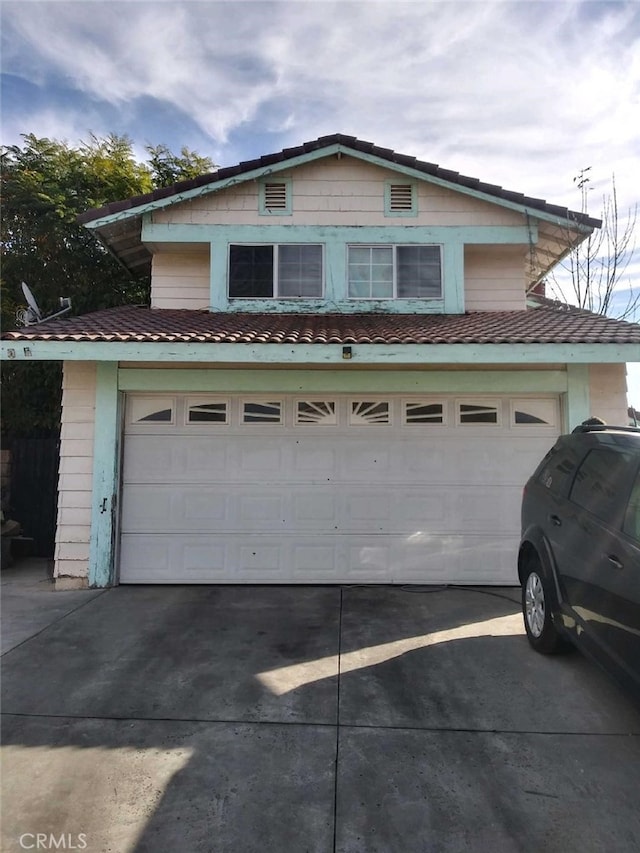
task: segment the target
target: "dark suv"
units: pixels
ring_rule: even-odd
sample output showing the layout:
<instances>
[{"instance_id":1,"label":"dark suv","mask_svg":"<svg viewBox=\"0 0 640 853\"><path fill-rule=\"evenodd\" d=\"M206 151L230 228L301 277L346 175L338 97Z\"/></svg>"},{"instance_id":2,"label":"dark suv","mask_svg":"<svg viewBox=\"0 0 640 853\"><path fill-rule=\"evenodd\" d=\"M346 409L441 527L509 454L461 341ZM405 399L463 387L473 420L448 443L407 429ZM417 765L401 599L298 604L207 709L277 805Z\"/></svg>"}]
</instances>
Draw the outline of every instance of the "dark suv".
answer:
<instances>
[{"instance_id":1,"label":"dark suv","mask_svg":"<svg viewBox=\"0 0 640 853\"><path fill-rule=\"evenodd\" d=\"M570 641L599 663L640 700L640 429L599 425L579 426L572 434L561 436L542 461L524 488L522 508L522 534L518 562L525 628L530 643L537 652L551 654L562 650Z\"/></svg>"}]
</instances>

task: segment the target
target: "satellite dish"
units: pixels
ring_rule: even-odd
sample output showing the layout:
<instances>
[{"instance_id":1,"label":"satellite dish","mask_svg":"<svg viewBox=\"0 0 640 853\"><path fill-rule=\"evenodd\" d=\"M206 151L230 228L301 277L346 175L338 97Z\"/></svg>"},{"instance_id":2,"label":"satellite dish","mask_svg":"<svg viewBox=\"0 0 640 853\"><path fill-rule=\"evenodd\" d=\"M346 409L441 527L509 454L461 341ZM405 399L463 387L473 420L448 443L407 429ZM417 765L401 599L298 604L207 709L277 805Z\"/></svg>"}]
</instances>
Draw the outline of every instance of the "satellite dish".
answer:
<instances>
[{"instance_id":1,"label":"satellite dish","mask_svg":"<svg viewBox=\"0 0 640 853\"><path fill-rule=\"evenodd\" d=\"M17 322L20 327L32 325L60 316L68 312L71 308L71 302L69 298L60 298L60 302L61 310L44 318L38 305L34 295L26 283L22 282L22 290L28 305L26 309L22 308L18 309L16 316Z\"/></svg>"},{"instance_id":2,"label":"satellite dish","mask_svg":"<svg viewBox=\"0 0 640 853\"><path fill-rule=\"evenodd\" d=\"M30 322L40 322L42 319L42 314L35 298L28 285L24 282L22 282L22 290L29 306L28 311L31 315L27 321L27 325Z\"/></svg>"}]
</instances>

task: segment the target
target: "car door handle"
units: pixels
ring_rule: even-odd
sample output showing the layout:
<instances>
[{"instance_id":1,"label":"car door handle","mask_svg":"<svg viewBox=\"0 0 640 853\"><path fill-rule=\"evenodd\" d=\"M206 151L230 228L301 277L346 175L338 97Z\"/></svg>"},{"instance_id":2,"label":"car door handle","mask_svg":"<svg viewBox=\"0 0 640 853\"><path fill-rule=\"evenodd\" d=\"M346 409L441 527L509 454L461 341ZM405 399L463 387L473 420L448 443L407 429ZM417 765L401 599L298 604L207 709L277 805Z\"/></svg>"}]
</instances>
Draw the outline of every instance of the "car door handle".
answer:
<instances>
[{"instance_id":1,"label":"car door handle","mask_svg":"<svg viewBox=\"0 0 640 853\"><path fill-rule=\"evenodd\" d=\"M614 568L618 569L622 569L624 568L623 563L618 560L616 556L612 555L608 555L608 561Z\"/></svg>"},{"instance_id":2,"label":"car door handle","mask_svg":"<svg viewBox=\"0 0 640 853\"><path fill-rule=\"evenodd\" d=\"M553 514L549 516L549 520L551 521L554 526L561 526L562 522L559 516Z\"/></svg>"}]
</instances>

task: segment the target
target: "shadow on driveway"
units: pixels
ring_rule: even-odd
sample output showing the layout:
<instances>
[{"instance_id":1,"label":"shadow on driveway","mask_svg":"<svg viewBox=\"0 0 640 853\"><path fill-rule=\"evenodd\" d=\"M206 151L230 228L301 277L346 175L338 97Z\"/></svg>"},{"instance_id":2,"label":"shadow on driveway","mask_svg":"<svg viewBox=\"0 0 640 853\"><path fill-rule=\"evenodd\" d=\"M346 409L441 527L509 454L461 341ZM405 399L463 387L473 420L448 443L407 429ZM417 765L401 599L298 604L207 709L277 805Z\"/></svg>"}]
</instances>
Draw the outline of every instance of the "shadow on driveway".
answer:
<instances>
[{"instance_id":1,"label":"shadow on driveway","mask_svg":"<svg viewBox=\"0 0 640 853\"><path fill-rule=\"evenodd\" d=\"M93 597L3 656L3 851L19 851L24 833L64 833L90 851L238 851L384 853L423 851L640 850L640 716L625 696L579 655L546 659L531 652L524 638L516 589L425 589L418 592L392 587L119 587Z\"/></svg>"}]
</instances>

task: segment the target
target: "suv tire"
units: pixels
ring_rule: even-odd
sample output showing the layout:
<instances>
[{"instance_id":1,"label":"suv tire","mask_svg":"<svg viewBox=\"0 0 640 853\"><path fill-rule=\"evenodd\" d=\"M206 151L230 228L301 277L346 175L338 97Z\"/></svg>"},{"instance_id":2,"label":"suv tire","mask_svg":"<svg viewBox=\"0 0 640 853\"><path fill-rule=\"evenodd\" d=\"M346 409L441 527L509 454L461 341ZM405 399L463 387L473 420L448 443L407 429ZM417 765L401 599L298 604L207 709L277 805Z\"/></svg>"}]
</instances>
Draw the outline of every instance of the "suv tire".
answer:
<instances>
[{"instance_id":1,"label":"suv tire","mask_svg":"<svg viewBox=\"0 0 640 853\"><path fill-rule=\"evenodd\" d=\"M555 654L564 651L567 647L567 643L554 626L551 605L552 598L549 594L547 582L543 574L537 558L533 558L526 564L522 587L522 606L525 628L529 644L538 652L544 654Z\"/></svg>"}]
</instances>

